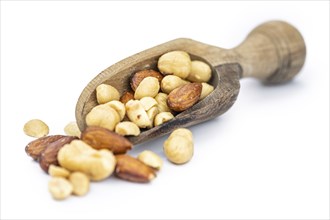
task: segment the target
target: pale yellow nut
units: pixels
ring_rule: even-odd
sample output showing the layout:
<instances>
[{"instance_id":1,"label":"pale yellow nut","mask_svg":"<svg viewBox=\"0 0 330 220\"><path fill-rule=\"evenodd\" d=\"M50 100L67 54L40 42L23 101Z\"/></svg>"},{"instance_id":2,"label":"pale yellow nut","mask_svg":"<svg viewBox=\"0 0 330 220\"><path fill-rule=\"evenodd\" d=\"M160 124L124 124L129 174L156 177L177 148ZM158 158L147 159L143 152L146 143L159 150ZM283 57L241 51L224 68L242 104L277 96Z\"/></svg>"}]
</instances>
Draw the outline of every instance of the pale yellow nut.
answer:
<instances>
[{"instance_id":1,"label":"pale yellow nut","mask_svg":"<svg viewBox=\"0 0 330 220\"><path fill-rule=\"evenodd\" d=\"M138 136L140 134L140 130L138 126L134 123L133 122L125 121L126 122L121 122L116 125L115 132L123 136Z\"/></svg>"},{"instance_id":2,"label":"pale yellow nut","mask_svg":"<svg viewBox=\"0 0 330 220\"><path fill-rule=\"evenodd\" d=\"M39 138L48 135L49 131L49 126L48 128L47 124L42 121L38 119L33 119L25 123L23 130L25 134L29 136Z\"/></svg>"},{"instance_id":3,"label":"pale yellow nut","mask_svg":"<svg viewBox=\"0 0 330 220\"><path fill-rule=\"evenodd\" d=\"M193 135L191 131L185 128L180 128L176 129L170 134L169 138L170 138L174 136L180 136L184 137L188 139L192 142L193 142Z\"/></svg>"},{"instance_id":4,"label":"pale yellow nut","mask_svg":"<svg viewBox=\"0 0 330 220\"><path fill-rule=\"evenodd\" d=\"M155 106L153 107L147 111L147 116L148 114L149 120L151 121L151 125L147 128L152 128L154 124L154 123L155 116L159 113L159 110L157 106Z\"/></svg>"},{"instance_id":5,"label":"pale yellow nut","mask_svg":"<svg viewBox=\"0 0 330 220\"><path fill-rule=\"evenodd\" d=\"M125 117L126 112L125 105L121 102L116 100L103 104L111 107L115 110L116 110L120 117L120 121L123 120L124 116Z\"/></svg>"},{"instance_id":6,"label":"pale yellow nut","mask_svg":"<svg viewBox=\"0 0 330 220\"><path fill-rule=\"evenodd\" d=\"M188 76L191 70L191 62L189 54L183 51L174 51L166 53L159 58L158 63L158 69L164 74L172 74L184 79Z\"/></svg>"},{"instance_id":7,"label":"pale yellow nut","mask_svg":"<svg viewBox=\"0 0 330 220\"><path fill-rule=\"evenodd\" d=\"M164 93L168 94L173 90L181 86L188 84L189 82L180 78L180 77L173 75L168 75L164 77L161 82L161 89Z\"/></svg>"},{"instance_id":8,"label":"pale yellow nut","mask_svg":"<svg viewBox=\"0 0 330 220\"><path fill-rule=\"evenodd\" d=\"M193 144L193 142L187 138L180 135L174 135L176 136L169 137L164 143L163 149L166 156L168 160L176 164L182 164L187 162L192 158L194 149Z\"/></svg>"},{"instance_id":9,"label":"pale yellow nut","mask_svg":"<svg viewBox=\"0 0 330 220\"><path fill-rule=\"evenodd\" d=\"M202 83L203 82L207 82L210 80L212 72L210 66L204 62L200 61L192 61L191 64L191 71L187 79L192 82L198 82Z\"/></svg>"},{"instance_id":10,"label":"pale yellow nut","mask_svg":"<svg viewBox=\"0 0 330 220\"><path fill-rule=\"evenodd\" d=\"M119 100L120 96L120 94L116 88L110 85L104 84L100 84L102 85L97 86L96 90L96 94L97 100L99 104L103 104L113 100Z\"/></svg>"},{"instance_id":11,"label":"pale yellow nut","mask_svg":"<svg viewBox=\"0 0 330 220\"><path fill-rule=\"evenodd\" d=\"M71 194L73 190L72 184L66 179L62 177L54 177L49 181L48 186L49 191L54 199L59 200L63 200L69 197Z\"/></svg>"},{"instance_id":12,"label":"pale yellow nut","mask_svg":"<svg viewBox=\"0 0 330 220\"><path fill-rule=\"evenodd\" d=\"M81 133L81 132L76 122L74 121L75 122L70 122L64 127L64 131L66 135L80 137Z\"/></svg>"},{"instance_id":13,"label":"pale yellow nut","mask_svg":"<svg viewBox=\"0 0 330 220\"><path fill-rule=\"evenodd\" d=\"M162 112L158 114L155 117L154 122L154 126L157 126L169 121L174 118L173 114L169 112Z\"/></svg>"},{"instance_id":14,"label":"pale yellow nut","mask_svg":"<svg viewBox=\"0 0 330 220\"><path fill-rule=\"evenodd\" d=\"M214 89L215 88L211 85L206 83L202 83L202 89L200 97L200 100L203 99L211 93Z\"/></svg>"},{"instance_id":15,"label":"pale yellow nut","mask_svg":"<svg viewBox=\"0 0 330 220\"><path fill-rule=\"evenodd\" d=\"M131 100L126 103L126 113L129 119L139 127L141 128L145 128L151 126L152 123L151 122L147 114L139 100Z\"/></svg>"},{"instance_id":16,"label":"pale yellow nut","mask_svg":"<svg viewBox=\"0 0 330 220\"><path fill-rule=\"evenodd\" d=\"M146 77L141 81L139 85L135 91L134 95L134 99L138 99L137 100L144 98L142 97L155 97L158 93L160 88L159 81L157 78L153 77Z\"/></svg>"},{"instance_id":17,"label":"pale yellow nut","mask_svg":"<svg viewBox=\"0 0 330 220\"><path fill-rule=\"evenodd\" d=\"M156 100L154 98L150 97L142 97L144 98L140 99L140 103L141 103L145 111L147 111L158 104Z\"/></svg>"},{"instance_id":18,"label":"pale yellow nut","mask_svg":"<svg viewBox=\"0 0 330 220\"><path fill-rule=\"evenodd\" d=\"M155 98L156 102L157 100L159 112L169 112L171 111L167 104L167 97L168 95L164 93L158 93Z\"/></svg>"},{"instance_id":19,"label":"pale yellow nut","mask_svg":"<svg viewBox=\"0 0 330 220\"><path fill-rule=\"evenodd\" d=\"M55 177L61 177L65 178L69 176L70 174L70 173L67 169L51 164L49 167L48 172L50 176Z\"/></svg>"},{"instance_id":20,"label":"pale yellow nut","mask_svg":"<svg viewBox=\"0 0 330 220\"><path fill-rule=\"evenodd\" d=\"M156 154L154 152L147 150L145 150L139 154L137 158L142 162L148 166L158 170L162 167L163 163L162 159Z\"/></svg>"},{"instance_id":21,"label":"pale yellow nut","mask_svg":"<svg viewBox=\"0 0 330 220\"><path fill-rule=\"evenodd\" d=\"M115 168L116 160L112 152L106 149L96 150L84 142L80 140L75 140L68 144L64 145L58 153L57 158L60 165L65 168L73 172L75 171L79 171L84 173L92 179L90 180L99 181L108 178L113 172Z\"/></svg>"},{"instance_id":22,"label":"pale yellow nut","mask_svg":"<svg viewBox=\"0 0 330 220\"><path fill-rule=\"evenodd\" d=\"M111 107L107 105L103 104L104 105L99 105L94 107L86 116L86 122L87 126L98 126L109 129L109 130L113 131L115 127L120 121L120 117L116 110L115 110Z\"/></svg>"},{"instance_id":23,"label":"pale yellow nut","mask_svg":"<svg viewBox=\"0 0 330 220\"><path fill-rule=\"evenodd\" d=\"M69 181L70 181L73 187L73 194L78 196L82 196L86 194L89 190L90 186L90 181L87 175L81 172L72 172L69 177Z\"/></svg>"}]
</instances>

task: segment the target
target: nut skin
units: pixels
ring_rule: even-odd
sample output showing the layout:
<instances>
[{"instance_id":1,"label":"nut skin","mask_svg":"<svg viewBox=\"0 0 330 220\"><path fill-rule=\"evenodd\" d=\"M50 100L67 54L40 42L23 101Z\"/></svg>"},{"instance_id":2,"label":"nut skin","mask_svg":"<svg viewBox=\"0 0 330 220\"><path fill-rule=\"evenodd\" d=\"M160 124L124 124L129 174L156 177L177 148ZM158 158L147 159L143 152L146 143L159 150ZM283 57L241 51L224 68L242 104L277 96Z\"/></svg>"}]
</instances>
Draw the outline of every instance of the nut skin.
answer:
<instances>
[{"instance_id":1,"label":"nut skin","mask_svg":"<svg viewBox=\"0 0 330 220\"><path fill-rule=\"evenodd\" d=\"M132 143L122 136L102 127L91 126L87 128L82 132L81 136L81 140L83 141L95 149L107 149L111 151L115 154L121 154L125 153L133 147Z\"/></svg>"},{"instance_id":2,"label":"nut skin","mask_svg":"<svg viewBox=\"0 0 330 220\"><path fill-rule=\"evenodd\" d=\"M35 160L39 160L39 158L42 152L46 147L48 145L51 143L56 141L66 136L62 135L51 135L49 136L42 137L30 142L25 148L25 150L28 156L32 157Z\"/></svg>"},{"instance_id":3,"label":"nut skin","mask_svg":"<svg viewBox=\"0 0 330 220\"><path fill-rule=\"evenodd\" d=\"M133 91L135 91L139 85L142 80L147 77L154 77L158 79L159 83L162 81L163 77L164 76L160 73L154 70L143 70L136 72L133 76L130 81L130 85Z\"/></svg>"},{"instance_id":4,"label":"nut skin","mask_svg":"<svg viewBox=\"0 0 330 220\"><path fill-rule=\"evenodd\" d=\"M155 171L151 168L140 161L139 160L128 155L116 155L117 164L116 167L115 172L116 176L122 179L127 180L133 182L146 183L150 181L156 177Z\"/></svg>"},{"instance_id":5,"label":"nut skin","mask_svg":"<svg viewBox=\"0 0 330 220\"><path fill-rule=\"evenodd\" d=\"M128 101L133 100L134 100L134 93L130 91L126 91L120 98L120 102L123 102L121 103L126 104Z\"/></svg>"},{"instance_id":6,"label":"nut skin","mask_svg":"<svg viewBox=\"0 0 330 220\"><path fill-rule=\"evenodd\" d=\"M59 151L64 145L69 143L74 140L78 138L77 137L71 136L65 136L60 139L47 145L47 146L41 154L40 157L39 162L40 166L44 171L48 173L49 166L52 165L59 165L57 158L57 155Z\"/></svg>"},{"instance_id":7,"label":"nut skin","mask_svg":"<svg viewBox=\"0 0 330 220\"><path fill-rule=\"evenodd\" d=\"M199 101L202 89L202 84L200 83L189 83L191 84L184 85L180 87L175 89L168 95L167 100L167 104L171 110L178 111L176 112L181 112L189 108Z\"/></svg>"}]
</instances>

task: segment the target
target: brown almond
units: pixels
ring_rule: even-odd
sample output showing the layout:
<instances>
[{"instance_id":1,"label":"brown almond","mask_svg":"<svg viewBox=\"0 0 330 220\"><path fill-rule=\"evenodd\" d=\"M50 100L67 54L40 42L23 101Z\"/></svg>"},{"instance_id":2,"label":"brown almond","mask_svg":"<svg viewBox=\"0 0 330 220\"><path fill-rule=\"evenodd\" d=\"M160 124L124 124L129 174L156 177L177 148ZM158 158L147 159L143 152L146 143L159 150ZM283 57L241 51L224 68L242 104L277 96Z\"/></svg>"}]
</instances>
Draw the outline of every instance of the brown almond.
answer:
<instances>
[{"instance_id":1,"label":"brown almond","mask_svg":"<svg viewBox=\"0 0 330 220\"><path fill-rule=\"evenodd\" d=\"M135 73L131 79L130 85L134 92L138 86L143 79L147 77L154 77L158 79L159 83L160 83L163 78L163 75L160 73L156 71L152 70L143 70Z\"/></svg>"},{"instance_id":2,"label":"brown almond","mask_svg":"<svg viewBox=\"0 0 330 220\"><path fill-rule=\"evenodd\" d=\"M122 179L130 181L135 182L145 183L150 181L156 177L155 171L151 168L140 161L139 160L128 155L116 155L116 159L117 163L115 170L115 172L116 176Z\"/></svg>"},{"instance_id":3,"label":"brown almond","mask_svg":"<svg viewBox=\"0 0 330 220\"><path fill-rule=\"evenodd\" d=\"M196 103L197 103L200 97L202 89L202 84L200 83L189 83L173 90L168 96L167 99L167 104L170 109L179 112L183 111L189 108L195 104Z\"/></svg>"},{"instance_id":4,"label":"brown almond","mask_svg":"<svg viewBox=\"0 0 330 220\"><path fill-rule=\"evenodd\" d=\"M64 136L58 140L47 145L45 149L42 152L40 156L39 162L42 169L46 172L48 172L48 169L51 164L54 165L58 166L59 164L57 159L57 155L59 151L65 144L69 144L72 141L79 138L72 136Z\"/></svg>"},{"instance_id":5,"label":"brown almond","mask_svg":"<svg viewBox=\"0 0 330 220\"><path fill-rule=\"evenodd\" d=\"M107 149L111 151L115 154L121 154L125 153L133 147L132 143L122 136L105 128L94 126L89 126L91 127L87 127L82 133L81 136L81 140L83 141L92 147L96 149Z\"/></svg>"},{"instance_id":6,"label":"brown almond","mask_svg":"<svg viewBox=\"0 0 330 220\"><path fill-rule=\"evenodd\" d=\"M42 152L46 147L47 145L60 139L66 136L60 135L49 135L51 136L47 136L39 138L29 143L25 148L26 153L35 160L38 160Z\"/></svg>"},{"instance_id":7,"label":"brown almond","mask_svg":"<svg viewBox=\"0 0 330 220\"><path fill-rule=\"evenodd\" d=\"M134 100L134 93L130 91L126 91L120 98L120 103L121 101L124 105L125 104L130 100Z\"/></svg>"}]
</instances>

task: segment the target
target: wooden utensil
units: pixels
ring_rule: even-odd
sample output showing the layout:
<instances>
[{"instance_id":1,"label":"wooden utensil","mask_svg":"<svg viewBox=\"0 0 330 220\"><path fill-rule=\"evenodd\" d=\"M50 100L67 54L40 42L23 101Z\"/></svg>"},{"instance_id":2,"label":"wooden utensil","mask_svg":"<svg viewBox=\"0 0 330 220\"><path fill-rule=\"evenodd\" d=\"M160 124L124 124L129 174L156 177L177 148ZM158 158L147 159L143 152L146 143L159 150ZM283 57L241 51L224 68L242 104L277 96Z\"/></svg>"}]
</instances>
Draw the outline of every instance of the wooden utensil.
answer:
<instances>
[{"instance_id":1,"label":"wooden utensil","mask_svg":"<svg viewBox=\"0 0 330 220\"><path fill-rule=\"evenodd\" d=\"M84 130L86 126L85 121L85 117L93 107L97 105L95 88L99 85L103 83L109 84L117 88L121 94L130 88L129 81L132 74L143 69L157 69L157 61L160 56L167 52L175 50L180 50L188 52L193 60L201 60L209 64L212 68L213 74L210 82L215 88L212 93L189 109L176 115L171 121L142 132L138 137L129 137L130 141L135 144L141 143L164 135L180 127L188 127L216 117L227 111L234 103L238 95L240 86L239 79L245 77L254 77L259 79L266 83L273 84L286 82L290 80L299 72L303 65L305 60L306 52L305 44L303 38L296 28L286 22L280 21L271 21L260 25L254 29L240 45L232 49L224 49L199 42L189 39L181 38L162 44L129 57L111 66L100 73L85 87L80 96L76 106L76 119L80 130Z\"/></svg>"}]
</instances>

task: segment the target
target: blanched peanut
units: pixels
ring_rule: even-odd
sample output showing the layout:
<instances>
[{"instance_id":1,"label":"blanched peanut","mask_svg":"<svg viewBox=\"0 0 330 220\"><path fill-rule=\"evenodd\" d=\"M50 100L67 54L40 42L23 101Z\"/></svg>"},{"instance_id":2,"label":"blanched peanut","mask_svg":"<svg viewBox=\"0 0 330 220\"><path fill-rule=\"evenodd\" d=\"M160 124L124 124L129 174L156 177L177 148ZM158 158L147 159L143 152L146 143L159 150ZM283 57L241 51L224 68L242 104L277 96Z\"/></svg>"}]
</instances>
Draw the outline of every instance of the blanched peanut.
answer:
<instances>
[{"instance_id":1,"label":"blanched peanut","mask_svg":"<svg viewBox=\"0 0 330 220\"><path fill-rule=\"evenodd\" d=\"M151 108L147 111L147 114L149 118L149 120L151 121L151 125L147 128L152 128L154 124L154 121L155 117L159 112L159 110L157 106L155 106Z\"/></svg>"},{"instance_id":2,"label":"blanched peanut","mask_svg":"<svg viewBox=\"0 0 330 220\"><path fill-rule=\"evenodd\" d=\"M147 150L145 150L139 154L137 158L142 162L150 167L151 167L158 170L162 167L163 163L162 159L156 154L154 152Z\"/></svg>"},{"instance_id":3,"label":"blanched peanut","mask_svg":"<svg viewBox=\"0 0 330 220\"><path fill-rule=\"evenodd\" d=\"M134 94L134 98L139 100L140 99L144 97L154 97L157 95L160 88L159 82L157 78L153 77L147 77L143 79L137 88Z\"/></svg>"},{"instance_id":4,"label":"blanched peanut","mask_svg":"<svg viewBox=\"0 0 330 220\"><path fill-rule=\"evenodd\" d=\"M23 129L25 134L29 136L39 138L48 135L49 131L49 126L48 128L47 124L42 121L38 119L32 119L25 124Z\"/></svg>"},{"instance_id":5,"label":"blanched peanut","mask_svg":"<svg viewBox=\"0 0 330 220\"><path fill-rule=\"evenodd\" d=\"M109 130L113 131L115 127L120 121L120 117L116 110L115 110L111 107L107 105L97 105L99 106L95 106L87 115L86 118L86 122L87 126L98 126L109 129Z\"/></svg>"},{"instance_id":6,"label":"blanched peanut","mask_svg":"<svg viewBox=\"0 0 330 220\"><path fill-rule=\"evenodd\" d=\"M80 137L81 133L81 132L76 122L75 121L73 122L69 122L64 128L65 135L66 134L70 136L73 136Z\"/></svg>"},{"instance_id":7,"label":"blanched peanut","mask_svg":"<svg viewBox=\"0 0 330 220\"><path fill-rule=\"evenodd\" d=\"M189 54L183 51L174 51L166 53L159 58L158 63L158 69L164 74L172 74L184 79L188 76L191 70L191 62Z\"/></svg>"},{"instance_id":8,"label":"blanched peanut","mask_svg":"<svg viewBox=\"0 0 330 220\"><path fill-rule=\"evenodd\" d=\"M215 88L211 85L206 83L202 83L202 89L201 93L200 100L203 99L211 93L214 89Z\"/></svg>"},{"instance_id":9,"label":"blanched peanut","mask_svg":"<svg viewBox=\"0 0 330 220\"><path fill-rule=\"evenodd\" d=\"M167 104L167 97L168 95L164 93L158 93L155 98L155 100L156 100L158 104L158 108L159 112L169 112L171 111Z\"/></svg>"},{"instance_id":10,"label":"blanched peanut","mask_svg":"<svg viewBox=\"0 0 330 220\"><path fill-rule=\"evenodd\" d=\"M192 82L200 82L200 83L209 81L211 77L211 69L209 65L201 61L192 61L191 64L191 71L187 79Z\"/></svg>"},{"instance_id":11,"label":"blanched peanut","mask_svg":"<svg viewBox=\"0 0 330 220\"><path fill-rule=\"evenodd\" d=\"M87 175L81 172L72 172L69 177L69 181L70 181L73 187L73 194L77 195L78 196L82 196L86 194L89 190L90 185L90 181Z\"/></svg>"},{"instance_id":12,"label":"blanched peanut","mask_svg":"<svg viewBox=\"0 0 330 220\"><path fill-rule=\"evenodd\" d=\"M184 80L177 76L173 75L166 75L161 82L161 88L162 92L169 94L172 90L181 86L189 83L188 81Z\"/></svg>"},{"instance_id":13,"label":"blanched peanut","mask_svg":"<svg viewBox=\"0 0 330 220\"><path fill-rule=\"evenodd\" d=\"M150 97L142 97L144 98L140 99L140 103L141 103L145 111L147 111L158 104L156 100L154 98Z\"/></svg>"},{"instance_id":14,"label":"blanched peanut","mask_svg":"<svg viewBox=\"0 0 330 220\"><path fill-rule=\"evenodd\" d=\"M134 123L133 122L125 121L126 122L121 122L116 125L115 132L118 134L125 136L133 135L134 136L138 136L140 134L140 130L138 126Z\"/></svg>"},{"instance_id":15,"label":"blanched peanut","mask_svg":"<svg viewBox=\"0 0 330 220\"><path fill-rule=\"evenodd\" d=\"M48 186L49 191L54 199L58 200L62 200L68 198L71 194L73 190L72 184L66 179L62 177L54 177L49 181Z\"/></svg>"},{"instance_id":16,"label":"blanched peanut","mask_svg":"<svg viewBox=\"0 0 330 220\"><path fill-rule=\"evenodd\" d=\"M124 116L125 117L126 110L125 109L125 105L121 102L116 100L103 104L106 105L107 105L111 107L115 110L116 110L116 111L120 117L120 121L123 120Z\"/></svg>"},{"instance_id":17,"label":"blanched peanut","mask_svg":"<svg viewBox=\"0 0 330 220\"><path fill-rule=\"evenodd\" d=\"M110 85L104 84L100 84L96 89L96 94L97 100L99 104L103 104L113 100L119 100L120 96L120 95L117 89Z\"/></svg>"},{"instance_id":18,"label":"blanched peanut","mask_svg":"<svg viewBox=\"0 0 330 220\"><path fill-rule=\"evenodd\" d=\"M126 103L126 111L127 115L130 120L130 121L134 122L137 126L141 128L145 128L151 126L151 122L147 114L139 100L130 100L130 101Z\"/></svg>"},{"instance_id":19,"label":"blanched peanut","mask_svg":"<svg viewBox=\"0 0 330 220\"><path fill-rule=\"evenodd\" d=\"M70 173L67 169L51 164L49 167L48 172L50 176L55 177L63 177L65 178L69 176L70 174Z\"/></svg>"},{"instance_id":20,"label":"blanched peanut","mask_svg":"<svg viewBox=\"0 0 330 220\"><path fill-rule=\"evenodd\" d=\"M162 112L158 114L155 117L154 122L154 126L157 126L162 124L168 121L169 121L174 118L173 114L169 112Z\"/></svg>"}]
</instances>

